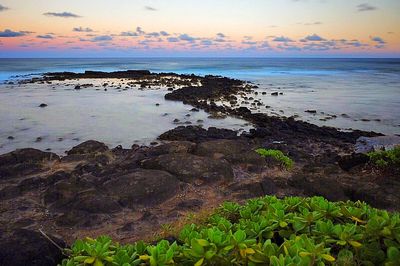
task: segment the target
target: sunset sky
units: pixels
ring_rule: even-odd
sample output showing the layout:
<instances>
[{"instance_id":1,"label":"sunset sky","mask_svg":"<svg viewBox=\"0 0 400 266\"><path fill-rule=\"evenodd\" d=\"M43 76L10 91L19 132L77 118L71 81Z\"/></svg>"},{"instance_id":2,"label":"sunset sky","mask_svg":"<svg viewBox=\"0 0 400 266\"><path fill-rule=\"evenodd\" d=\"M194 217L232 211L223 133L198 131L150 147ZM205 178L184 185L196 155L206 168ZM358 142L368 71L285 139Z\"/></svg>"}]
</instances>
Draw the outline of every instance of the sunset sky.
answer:
<instances>
[{"instance_id":1,"label":"sunset sky","mask_svg":"<svg viewBox=\"0 0 400 266\"><path fill-rule=\"evenodd\" d=\"M206 0L67 0L0 0L0 57L61 57L166 56L230 56L291 57L400 57L400 0Z\"/></svg>"}]
</instances>

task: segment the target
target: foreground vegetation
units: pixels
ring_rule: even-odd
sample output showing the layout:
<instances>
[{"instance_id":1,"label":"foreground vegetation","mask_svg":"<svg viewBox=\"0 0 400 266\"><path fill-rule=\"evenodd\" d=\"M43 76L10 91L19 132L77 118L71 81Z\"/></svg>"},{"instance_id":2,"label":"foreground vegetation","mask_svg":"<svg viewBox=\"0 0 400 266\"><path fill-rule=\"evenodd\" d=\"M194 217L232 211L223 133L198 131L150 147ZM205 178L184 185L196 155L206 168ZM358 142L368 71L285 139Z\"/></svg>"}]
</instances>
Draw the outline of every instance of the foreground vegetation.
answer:
<instances>
[{"instance_id":1,"label":"foreground vegetation","mask_svg":"<svg viewBox=\"0 0 400 266\"><path fill-rule=\"evenodd\" d=\"M370 152L367 154L369 157L372 164L373 165L379 168L384 169L396 168L400 168L400 146L397 146L393 148L393 149L385 151L383 150Z\"/></svg>"},{"instance_id":2,"label":"foreground vegetation","mask_svg":"<svg viewBox=\"0 0 400 266\"><path fill-rule=\"evenodd\" d=\"M70 257L62 262L62 266L82 265L178 265L316 265L400 265L400 214L375 209L362 202L330 202L321 197L304 198L290 197L279 199L273 196L250 200L244 205L226 202L202 224L187 224L181 231L176 241L171 243L163 239L153 246L140 241L131 245L121 245L104 236L94 239L77 240L68 252Z\"/></svg>"}]
</instances>

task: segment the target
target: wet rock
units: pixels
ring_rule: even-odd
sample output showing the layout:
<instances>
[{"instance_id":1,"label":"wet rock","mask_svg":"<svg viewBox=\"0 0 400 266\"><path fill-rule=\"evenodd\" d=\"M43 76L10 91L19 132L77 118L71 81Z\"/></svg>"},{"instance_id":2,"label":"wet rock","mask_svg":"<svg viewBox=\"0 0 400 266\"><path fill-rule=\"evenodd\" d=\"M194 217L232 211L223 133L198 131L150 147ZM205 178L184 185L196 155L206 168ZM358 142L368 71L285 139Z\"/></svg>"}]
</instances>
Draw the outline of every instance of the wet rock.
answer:
<instances>
[{"instance_id":1,"label":"wet rock","mask_svg":"<svg viewBox=\"0 0 400 266\"><path fill-rule=\"evenodd\" d=\"M274 96L278 96L278 92L272 92L271 95Z\"/></svg>"},{"instance_id":2,"label":"wet rock","mask_svg":"<svg viewBox=\"0 0 400 266\"><path fill-rule=\"evenodd\" d=\"M213 127L207 129L197 126L180 126L168 131L159 136L159 139L164 140L173 140L178 141L185 140L193 142L199 142L207 140L218 139L233 139L237 138L237 132L232 130L224 129L220 129Z\"/></svg>"},{"instance_id":3,"label":"wet rock","mask_svg":"<svg viewBox=\"0 0 400 266\"><path fill-rule=\"evenodd\" d=\"M93 140L88 140L74 147L69 151L67 153L68 155L81 154L100 153L104 152L108 150L108 148L104 143Z\"/></svg>"},{"instance_id":4,"label":"wet rock","mask_svg":"<svg viewBox=\"0 0 400 266\"><path fill-rule=\"evenodd\" d=\"M369 162L369 158L367 155L360 153L354 153L350 155L341 156L338 160L338 163L341 168L346 171L348 171L354 167L362 165L364 165Z\"/></svg>"},{"instance_id":5,"label":"wet rock","mask_svg":"<svg viewBox=\"0 0 400 266\"><path fill-rule=\"evenodd\" d=\"M59 264L63 258L62 251L47 239L39 232L25 229L18 229L13 231L0 232L0 265L27 266L25 265L40 266L53 266ZM63 240L50 235L49 236L56 244L62 248L66 246Z\"/></svg>"},{"instance_id":6,"label":"wet rock","mask_svg":"<svg viewBox=\"0 0 400 266\"><path fill-rule=\"evenodd\" d=\"M126 175L112 177L111 180L107 181L103 186L109 193L113 197L118 198L120 203L124 206L135 208L138 204L143 205L151 205L160 203L176 195L179 188L179 182L177 178L170 174L164 171L154 170L138 169Z\"/></svg>"},{"instance_id":7,"label":"wet rock","mask_svg":"<svg viewBox=\"0 0 400 266\"><path fill-rule=\"evenodd\" d=\"M228 116L227 115L219 112L213 112L212 114L207 117L210 119L224 119Z\"/></svg>"},{"instance_id":8,"label":"wet rock","mask_svg":"<svg viewBox=\"0 0 400 266\"><path fill-rule=\"evenodd\" d=\"M81 88L81 86L79 85L77 85L73 88L76 90L80 90Z\"/></svg>"},{"instance_id":9,"label":"wet rock","mask_svg":"<svg viewBox=\"0 0 400 266\"><path fill-rule=\"evenodd\" d=\"M43 108L49 106L47 104L43 103L42 103L37 107L39 107Z\"/></svg>"},{"instance_id":10,"label":"wet rock","mask_svg":"<svg viewBox=\"0 0 400 266\"><path fill-rule=\"evenodd\" d=\"M7 139L10 140L14 140L14 137L12 136L8 136Z\"/></svg>"},{"instance_id":11,"label":"wet rock","mask_svg":"<svg viewBox=\"0 0 400 266\"><path fill-rule=\"evenodd\" d=\"M306 110L305 112L313 114L316 114L318 112L315 110Z\"/></svg>"},{"instance_id":12,"label":"wet rock","mask_svg":"<svg viewBox=\"0 0 400 266\"><path fill-rule=\"evenodd\" d=\"M167 171L176 176L179 180L190 183L198 179L208 182L214 182L224 180L229 180L233 178L233 172L231 167L227 161L208 158L195 155L178 153L174 154L168 154L145 160L142 162L142 166L147 169L158 169Z\"/></svg>"}]
</instances>

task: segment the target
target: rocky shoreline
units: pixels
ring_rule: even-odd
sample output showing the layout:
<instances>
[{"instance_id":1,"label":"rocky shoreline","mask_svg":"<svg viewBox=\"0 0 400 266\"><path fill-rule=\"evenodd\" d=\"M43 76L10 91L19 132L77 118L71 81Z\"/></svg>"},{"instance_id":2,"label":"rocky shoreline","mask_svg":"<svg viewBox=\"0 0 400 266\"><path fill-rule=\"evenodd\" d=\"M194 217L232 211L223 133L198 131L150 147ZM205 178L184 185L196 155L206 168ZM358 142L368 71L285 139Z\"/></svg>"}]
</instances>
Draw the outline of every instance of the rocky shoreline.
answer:
<instances>
[{"instance_id":1,"label":"rocky shoreline","mask_svg":"<svg viewBox=\"0 0 400 266\"><path fill-rule=\"evenodd\" d=\"M246 133L239 134L234 130L212 128L206 129L196 126L179 126L160 135L158 142L151 146L132 145L128 150L121 147L111 148L95 140L86 141L69 150L66 156L61 157L56 154L32 149L21 149L0 156L0 230L1 236L0 265L5 265L17 257L13 265L24 265L36 261L36 265L53 265L59 262L62 254L40 231L44 232L60 246L70 245L75 239L87 236L110 235L114 240L125 243L140 239L153 240L163 224L171 223L191 213L214 208L226 200L241 202L246 199L267 195L288 196L305 196L320 195L330 200L363 200L375 207L398 211L400 204L400 183L399 172L380 173L371 168L363 155L354 153L356 140L360 137L374 137L382 134L361 131L343 132L334 128L318 126L290 118L272 117L258 111L264 104L248 95L255 85L238 80L213 76L178 75L171 73L156 74L146 71L97 72L89 71L82 74L68 73L48 73L42 77L23 82L46 82L92 78L130 79L130 84L144 88L163 85L169 87L164 99L178 101L206 111L215 116L231 115L242 118L254 124L255 128ZM286 171L276 162L262 158L254 151L258 148L279 149L295 161L295 167ZM240 105L243 97L255 104L254 110ZM22 251L17 248L22 242L27 248Z\"/></svg>"}]
</instances>

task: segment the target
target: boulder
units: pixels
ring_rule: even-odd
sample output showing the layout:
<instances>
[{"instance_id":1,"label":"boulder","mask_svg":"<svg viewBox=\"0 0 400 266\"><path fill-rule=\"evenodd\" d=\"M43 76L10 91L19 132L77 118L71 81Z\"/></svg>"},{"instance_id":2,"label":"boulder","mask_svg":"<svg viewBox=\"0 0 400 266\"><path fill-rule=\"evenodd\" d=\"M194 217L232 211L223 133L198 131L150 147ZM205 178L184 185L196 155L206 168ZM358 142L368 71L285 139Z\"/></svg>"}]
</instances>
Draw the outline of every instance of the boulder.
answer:
<instances>
[{"instance_id":1,"label":"boulder","mask_svg":"<svg viewBox=\"0 0 400 266\"><path fill-rule=\"evenodd\" d=\"M10 232L0 232L0 265L27 266L25 265L40 266L53 266L61 263L63 256L61 250L52 243L39 232L25 229L18 229ZM60 239L50 236L49 236L56 244L62 248L65 248L65 243Z\"/></svg>"},{"instance_id":2,"label":"boulder","mask_svg":"<svg viewBox=\"0 0 400 266\"><path fill-rule=\"evenodd\" d=\"M49 187L44 193L44 201L51 209L62 212L76 210L85 211L89 213L113 213L122 210L119 204L105 193L96 189L89 181L74 179L69 180L65 180L58 182L53 186Z\"/></svg>"},{"instance_id":3,"label":"boulder","mask_svg":"<svg viewBox=\"0 0 400 266\"><path fill-rule=\"evenodd\" d=\"M233 171L230 165L227 161L218 159L213 159L190 154L181 154L178 153L174 154L167 154L142 161L142 167L148 169L155 169L164 170L176 176L179 180L190 183L198 179L208 182L212 182L224 180L229 180L233 179Z\"/></svg>"},{"instance_id":4,"label":"boulder","mask_svg":"<svg viewBox=\"0 0 400 266\"><path fill-rule=\"evenodd\" d=\"M18 149L9 153L4 154L0 156L0 167L8 166L23 163L36 163L41 162L47 160L58 160L59 156L53 153L49 152L44 152L36 149L30 148L27 148L23 149Z\"/></svg>"},{"instance_id":5,"label":"boulder","mask_svg":"<svg viewBox=\"0 0 400 266\"><path fill-rule=\"evenodd\" d=\"M17 176L26 175L32 174L42 169L44 161L55 160L59 160L59 156L53 153L49 152L44 152L36 149L30 148L25 149L19 149L12 152L0 155L0 179L7 179L12 178Z\"/></svg>"},{"instance_id":6,"label":"boulder","mask_svg":"<svg viewBox=\"0 0 400 266\"><path fill-rule=\"evenodd\" d=\"M104 143L93 140L88 140L72 148L71 150L67 152L68 155L83 154L99 153L104 152L108 150L108 148Z\"/></svg>"},{"instance_id":7,"label":"boulder","mask_svg":"<svg viewBox=\"0 0 400 266\"><path fill-rule=\"evenodd\" d=\"M173 153L189 153L193 151L196 145L195 143L187 141L174 141L154 147L151 147L147 152L149 155L156 156L164 154Z\"/></svg>"},{"instance_id":8,"label":"boulder","mask_svg":"<svg viewBox=\"0 0 400 266\"><path fill-rule=\"evenodd\" d=\"M115 198L118 198L121 205L133 208L138 204L145 205L151 205L158 204L176 195L179 188L179 182L177 178L170 174L164 171L154 170L138 169L126 175L112 177L109 181L105 182L103 186L107 190L109 194Z\"/></svg>"}]
</instances>

